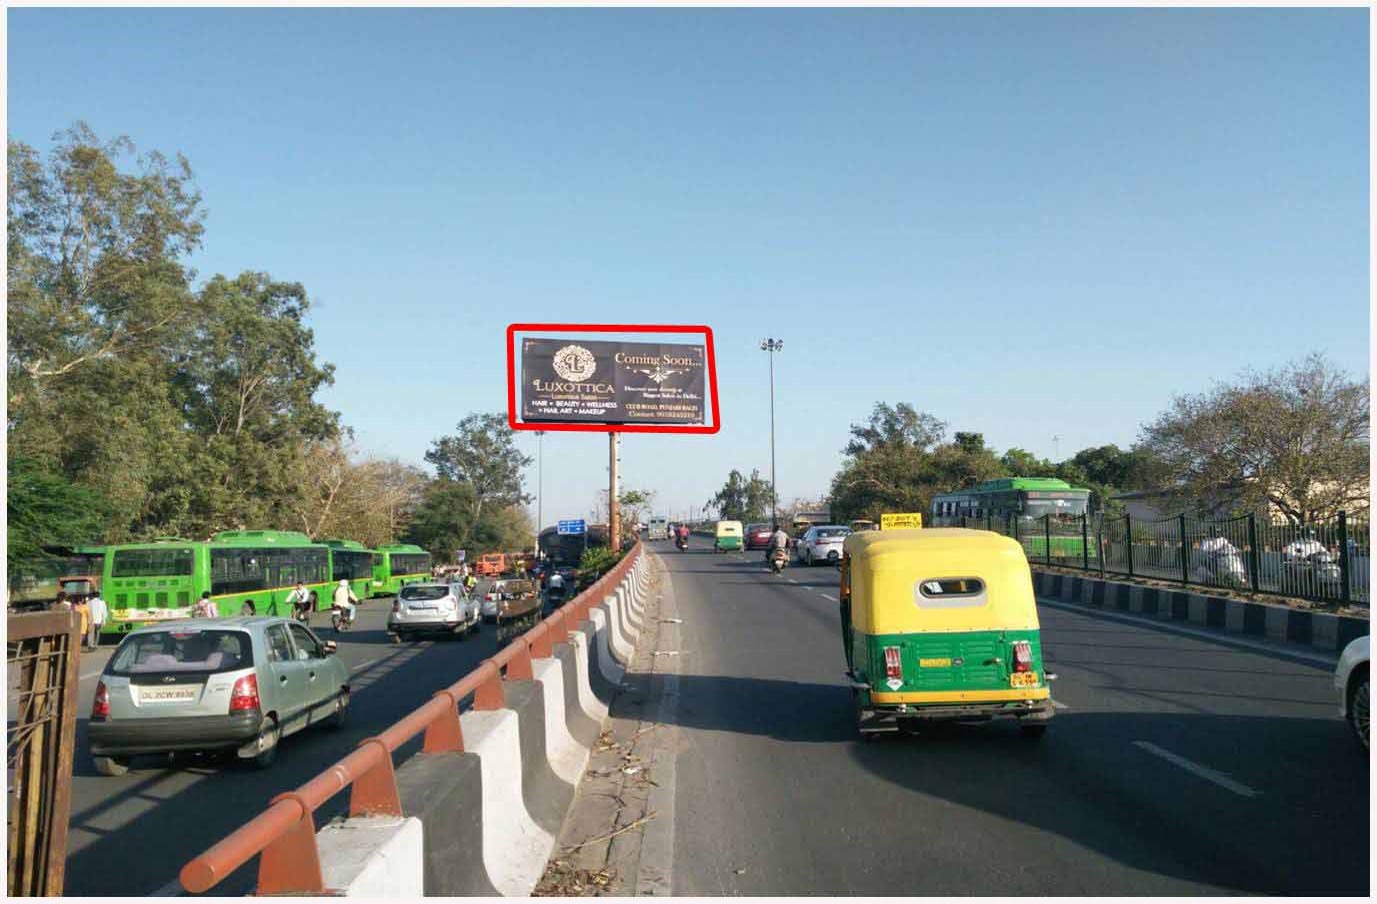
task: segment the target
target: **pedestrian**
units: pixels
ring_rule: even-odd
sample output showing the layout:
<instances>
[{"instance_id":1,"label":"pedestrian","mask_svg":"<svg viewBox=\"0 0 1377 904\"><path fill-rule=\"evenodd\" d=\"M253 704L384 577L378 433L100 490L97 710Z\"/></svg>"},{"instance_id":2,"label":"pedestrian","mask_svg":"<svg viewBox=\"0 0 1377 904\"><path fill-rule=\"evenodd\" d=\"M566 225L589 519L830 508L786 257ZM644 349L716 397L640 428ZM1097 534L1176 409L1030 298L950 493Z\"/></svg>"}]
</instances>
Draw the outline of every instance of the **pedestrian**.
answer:
<instances>
[{"instance_id":1,"label":"pedestrian","mask_svg":"<svg viewBox=\"0 0 1377 904\"><path fill-rule=\"evenodd\" d=\"M256 615L256 605L251 598L244 601L241 611L241 614L251 616Z\"/></svg>"},{"instance_id":2,"label":"pedestrian","mask_svg":"<svg viewBox=\"0 0 1377 904\"><path fill-rule=\"evenodd\" d=\"M59 591L51 607L55 610L62 609L70 610L72 607L66 591Z\"/></svg>"},{"instance_id":3,"label":"pedestrian","mask_svg":"<svg viewBox=\"0 0 1377 904\"><path fill-rule=\"evenodd\" d=\"M201 597L192 608L192 617L199 618L218 618L218 610L208 591L203 591Z\"/></svg>"},{"instance_id":4,"label":"pedestrian","mask_svg":"<svg viewBox=\"0 0 1377 904\"><path fill-rule=\"evenodd\" d=\"M92 595L87 604L90 621L90 629L88 641L90 648L94 649L99 645L100 633L108 616L108 607L97 589Z\"/></svg>"},{"instance_id":5,"label":"pedestrian","mask_svg":"<svg viewBox=\"0 0 1377 904\"><path fill-rule=\"evenodd\" d=\"M89 633L89 628L90 620L88 607L84 598L77 596L73 598L72 609L78 613L80 621L81 642L84 649Z\"/></svg>"}]
</instances>

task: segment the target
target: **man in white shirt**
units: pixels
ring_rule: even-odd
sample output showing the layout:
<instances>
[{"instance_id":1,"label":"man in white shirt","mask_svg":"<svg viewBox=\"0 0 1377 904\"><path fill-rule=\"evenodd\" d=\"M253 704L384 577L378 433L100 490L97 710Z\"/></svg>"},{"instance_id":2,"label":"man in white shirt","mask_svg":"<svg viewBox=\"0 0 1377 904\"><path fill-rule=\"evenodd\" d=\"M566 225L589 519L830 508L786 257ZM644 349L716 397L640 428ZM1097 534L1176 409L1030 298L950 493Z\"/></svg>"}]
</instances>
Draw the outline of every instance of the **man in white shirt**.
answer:
<instances>
[{"instance_id":1,"label":"man in white shirt","mask_svg":"<svg viewBox=\"0 0 1377 904\"><path fill-rule=\"evenodd\" d=\"M108 616L108 608L97 589L88 601L88 636L87 640L88 648L95 648L99 643L100 631Z\"/></svg>"}]
</instances>

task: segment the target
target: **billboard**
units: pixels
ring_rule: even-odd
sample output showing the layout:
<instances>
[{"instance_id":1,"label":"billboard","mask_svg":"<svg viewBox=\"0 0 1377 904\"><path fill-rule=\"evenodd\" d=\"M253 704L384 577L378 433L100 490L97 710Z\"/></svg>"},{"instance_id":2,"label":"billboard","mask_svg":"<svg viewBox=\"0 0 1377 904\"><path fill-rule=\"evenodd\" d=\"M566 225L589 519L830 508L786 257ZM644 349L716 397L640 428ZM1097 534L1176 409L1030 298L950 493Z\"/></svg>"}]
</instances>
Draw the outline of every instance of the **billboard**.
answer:
<instances>
[{"instance_id":1,"label":"billboard","mask_svg":"<svg viewBox=\"0 0 1377 904\"><path fill-rule=\"evenodd\" d=\"M521 418L526 422L621 424L703 424L705 420L705 394L708 360L703 344L608 341L561 338L527 337L521 340Z\"/></svg>"}]
</instances>

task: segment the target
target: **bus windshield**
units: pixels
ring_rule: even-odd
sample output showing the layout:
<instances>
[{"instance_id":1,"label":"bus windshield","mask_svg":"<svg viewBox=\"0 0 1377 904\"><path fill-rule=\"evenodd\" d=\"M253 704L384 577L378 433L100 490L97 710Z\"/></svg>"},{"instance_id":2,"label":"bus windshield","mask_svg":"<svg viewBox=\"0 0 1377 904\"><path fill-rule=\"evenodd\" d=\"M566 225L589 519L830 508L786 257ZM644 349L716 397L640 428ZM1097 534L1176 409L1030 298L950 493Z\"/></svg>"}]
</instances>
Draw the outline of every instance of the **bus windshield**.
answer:
<instances>
[{"instance_id":1,"label":"bus windshield","mask_svg":"<svg viewBox=\"0 0 1377 904\"><path fill-rule=\"evenodd\" d=\"M1023 508L1023 516L1029 518L1041 518L1047 515L1078 517L1085 514L1087 506L1087 496L1067 494L1058 498L1025 498Z\"/></svg>"}]
</instances>

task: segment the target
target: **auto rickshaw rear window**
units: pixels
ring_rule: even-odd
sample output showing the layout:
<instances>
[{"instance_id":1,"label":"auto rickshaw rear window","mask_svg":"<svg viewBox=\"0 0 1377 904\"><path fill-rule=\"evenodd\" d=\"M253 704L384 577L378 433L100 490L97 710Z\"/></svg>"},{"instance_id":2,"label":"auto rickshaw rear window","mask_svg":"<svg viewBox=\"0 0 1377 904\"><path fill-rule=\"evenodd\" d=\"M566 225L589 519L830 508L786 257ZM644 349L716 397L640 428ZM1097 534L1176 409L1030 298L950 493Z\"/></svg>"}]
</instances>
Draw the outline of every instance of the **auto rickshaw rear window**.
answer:
<instances>
[{"instance_id":1,"label":"auto rickshaw rear window","mask_svg":"<svg viewBox=\"0 0 1377 904\"><path fill-rule=\"evenodd\" d=\"M929 608L950 608L982 605L986 602L985 585L981 579L971 577L949 578L925 579L915 583L915 600L920 607Z\"/></svg>"}]
</instances>

